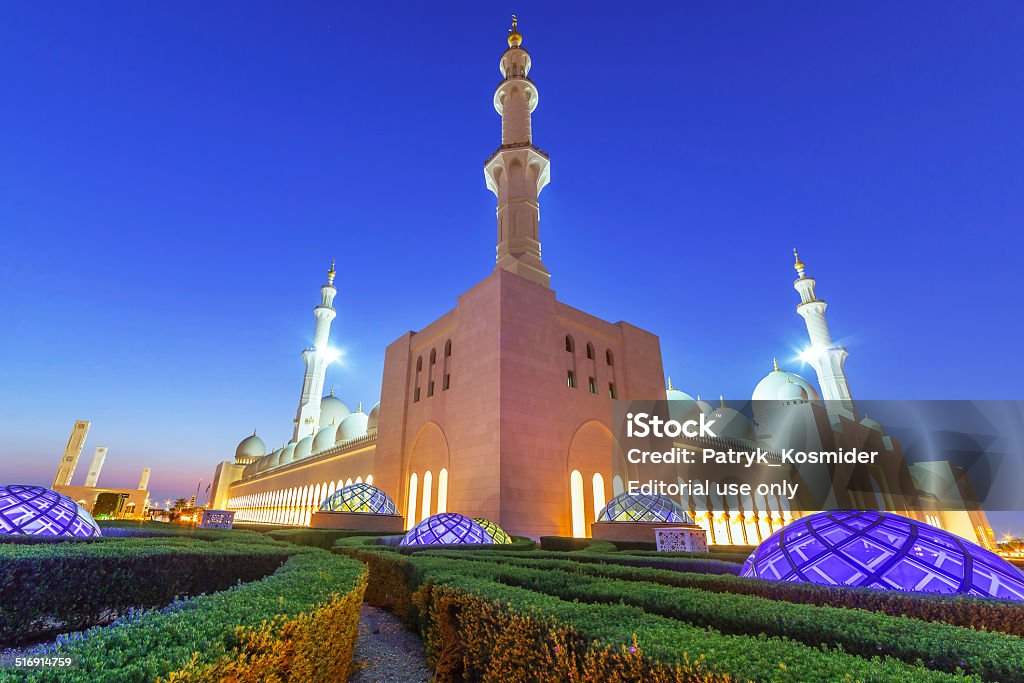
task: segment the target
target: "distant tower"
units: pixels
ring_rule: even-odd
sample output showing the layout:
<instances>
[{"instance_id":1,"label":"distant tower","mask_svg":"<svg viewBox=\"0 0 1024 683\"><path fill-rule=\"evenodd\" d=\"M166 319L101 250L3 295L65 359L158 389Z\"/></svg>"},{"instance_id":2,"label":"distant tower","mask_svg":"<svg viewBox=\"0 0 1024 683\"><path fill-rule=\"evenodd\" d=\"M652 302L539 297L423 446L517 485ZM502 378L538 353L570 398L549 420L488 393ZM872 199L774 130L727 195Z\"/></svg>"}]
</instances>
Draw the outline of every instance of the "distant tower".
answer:
<instances>
[{"instance_id":1,"label":"distant tower","mask_svg":"<svg viewBox=\"0 0 1024 683\"><path fill-rule=\"evenodd\" d=\"M302 353L305 366L305 372L299 404L294 424L293 439L296 442L305 437L315 433L319 421L321 396L322 396L326 370L334 357L328 345L331 324L336 315L332 304L337 291L333 285L335 274L334 261L332 261L327 284L321 287L322 301L314 310L316 320L312 347L305 349Z\"/></svg>"},{"instance_id":2,"label":"distant tower","mask_svg":"<svg viewBox=\"0 0 1024 683\"><path fill-rule=\"evenodd\" d=\"M70 485L74 473L90 427L91 422L79 420L75 422L53 482L53 486L66 486Z\"/></svg>"},{"instance_id":3,"label":"distant tower","mask_svg":"<svg viewBox=\"0 0 1024 683\"><path fill-rule=\"evenodd\" d=\"M104 463L108 448L100 446L96 448L90 466L85 483L86 487L96 487L101 470Z\"/></svg>"},{"instance_id":4,"label":"distant tower","mask_svg":"<svg viewBox=\"0 0 1024 683\"><path fill-rule=\"evenodd\" d=\"M794 251L794 267L799 277L794 283L794 287L801 297L801 301L796 310L804 318L811 344L809 352L804 357L816 372L826 405L840 406L854 416L855 410L844 368L848 352L844 347L834 344L825 318L826 302L817 298L815 294L815 279L805 276L805 264L800 261L796 248Z\"/></svg>"},{"instance_id":5,"label":"distant tower","mask_svg":"<svg viewBox=\"0 0 1024 683\"><path fill-rule=\"evenodd\" d=\"M494 95L494 107L502 118L502 144L484 164L486 186L497 196L497 221L498 225L496 267L511 271L546 287L550 286L550 274L542 262L539 235L539 193L550 181L548 155L533 144L531 115L538 103L538 89L528 77L531 66L530 54L521 46L522 37L517 28L517 19L514 14L508 40L509 47L502 55L499 66L503 78Z\"/></svg>"},{"instance_id":6,"label":"distant tower","mask_svg":"<svg viewBox=\"0 0 1024 683\"><path fill-rule=\"evenodd\" d=\"M138 490L147 490L150 478L150 471L151 471L149 467L144 467L141 476L138 488Z\"/></svg>"}]
</instances>

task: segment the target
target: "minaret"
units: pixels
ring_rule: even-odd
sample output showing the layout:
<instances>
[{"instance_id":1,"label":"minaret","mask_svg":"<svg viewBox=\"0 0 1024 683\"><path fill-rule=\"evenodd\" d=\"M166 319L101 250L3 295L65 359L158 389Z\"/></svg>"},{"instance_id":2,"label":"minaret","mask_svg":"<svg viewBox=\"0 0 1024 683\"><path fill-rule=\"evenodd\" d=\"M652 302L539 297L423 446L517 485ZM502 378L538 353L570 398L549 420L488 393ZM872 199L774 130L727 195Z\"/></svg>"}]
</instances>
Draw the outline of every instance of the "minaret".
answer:
<instances>
[{"instance_id":1,"label":"minaret","mask_svg":"<svg viewBox=\"0 0 1024 683\"><path fill-rule=\"evenodd\" d=\"M328 282L321 287L321 303L314 310L316 320L313 338L313 346L304 350L302 354L305 365L305 371L299 405L294 423L293 442L315 433L319 422L321 397L327 368L335 357L328 345L331 324L336 315L332 304L337 291L333 284L335 277L335 263L332 259L331 267L328 273Z\"/></svg>"},{"instance_id":2,"label":"minaret","mask_svg":"<svg viewBox=\"0 0 1024 683\"><path fill-rule=\"evenodd\" d=\"M96 448L90 466L85 483L85 487L96 487L98 484L98 479L108 451L108 447L101 446Z\"/></svg>"},{"instance_id":3,"label":"minaret","mask_svg":"<svg viewBox=\"0 0 1024 683\"><path fill-rule=\"evenodd\" d=\"M53 486L66 486L70 485L90 427L90 421L76 420L75 422L53 482Z\"/></svg>"},{"instance_id":4,"label":"minaret","mask_svg":"<svg viewBox=\"0 0 1024 683\"><path fill-rule=\"evenodd\" d=\"M531 66L530 54L521 46L522 37L517 28L517 19L514 14L508 38L508 48L501 57L499 67L503 79L496 89L493 102L496 110L502 117L502 144L484 164L486 186L497 196L497 242L496 267L510 271L546 287L550 286L550 274L542 262L539 235L539 193L550 181L548 156L533 144L531 116L538 103L538 89L528 76Z\"/></svg>"},{"instance_id":5,"label":"minaret","mask_svg":"<svg viewBox=\"0 0 1024 683\"><path fill-rule=\"evenodd\" d=\"M825 317L826 302L817 298L815 294L815 279L805 276L805 264L800 261L796 248L794 251L794 267L799 277L794 283L794 287L801 297L801 301L796 310L804 318L810 341L810 349L803 357L815 370L827 407L833 408L839 406L855 416L855 409L844 370L844 366L848 353L844 347L834 344Z\"/></svg>"}]
</instances>

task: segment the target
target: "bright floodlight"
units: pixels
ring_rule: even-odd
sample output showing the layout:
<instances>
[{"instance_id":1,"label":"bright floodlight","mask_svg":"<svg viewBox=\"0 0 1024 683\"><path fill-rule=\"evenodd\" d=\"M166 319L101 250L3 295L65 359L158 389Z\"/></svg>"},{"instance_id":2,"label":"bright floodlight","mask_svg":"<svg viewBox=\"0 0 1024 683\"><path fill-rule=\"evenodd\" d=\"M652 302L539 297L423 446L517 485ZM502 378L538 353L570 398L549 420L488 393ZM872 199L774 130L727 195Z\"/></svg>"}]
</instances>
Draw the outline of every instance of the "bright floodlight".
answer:
<instances>
[{"instance_id":1,"label":"bright floodlight","mask_svg":"<svg viewBox=\"0 0 1024 683\"><path fill-rule=\"evenodd\" d=\"M930 593L956 594L1007 600L1024 600L1024 574L996 554L939 528L893 513L854 510L821 512L795 520L765 540L748 558L741 572L741 576L759 579Z\"/></svg>"},{"instance_id":2,"label":"bright floodlight","mask_svg":"<svg viewBox=\"0 0 1024 683\"><path fill-rule=\"evenodd\" d=\"M318 349L317 353L329 364L334 362L340 358L341 352L337 349L325 346L325 347Z\"/></svg>"},{"instance_id":3,"label":"bright floodlight","mask_svg":"<svg viewBox=\"0 0 1024 683\"><path fill-rule=\"evenodd\" d=\"M89 513L70 498L52 490L36 486L7 485L0 487L0 534L88 537L101 535L100 528Z\"/></svg>"},{"instance_id":4,"label":"bright floodlight","mask_svg":"<svg viewBox=\"0 0 1024 683\"><path fill-rule=\"evenodd\" d=\"M799 352L798 356L801 361L807 364L813 364L822 354L821 350L813 346L809 346Z\"/></svg>"}]
</instances>

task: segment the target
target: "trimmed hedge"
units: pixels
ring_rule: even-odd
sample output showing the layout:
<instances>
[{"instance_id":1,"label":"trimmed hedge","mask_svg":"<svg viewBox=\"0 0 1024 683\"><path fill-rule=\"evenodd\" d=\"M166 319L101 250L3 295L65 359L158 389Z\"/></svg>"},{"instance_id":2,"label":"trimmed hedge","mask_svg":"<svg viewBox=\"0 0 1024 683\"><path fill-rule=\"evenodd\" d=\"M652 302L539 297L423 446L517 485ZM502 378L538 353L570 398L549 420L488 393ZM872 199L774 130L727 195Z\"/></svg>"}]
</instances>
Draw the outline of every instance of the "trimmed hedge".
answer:
<instances>
[{"instance_id":1,"label":"trimmed hedge","mask_svg":"<svg viewBox=\"0 0 1024 683\"><path fill-rule=\"evenodd\" d=\"M641 580L626 580L582 573L570 562L540 562L532 567L523 562L496 566L485 557L457 558L455 553L445 553L440 567L562 598L590 603L622 603L639 607L648 613L672 618L697 626L712 627L727 634L756 636L760 634L789 638L814 646L825 643L841 646L845 651L868 657L887 655L907 662L926 661L929 668L952 672L976 673L987 681L1024 681L1024 640L1007 634L974 631L941 623L932 623L858 610L783 603L756 597L705 592L697 589L671 587Z\"/></svg>"},{"instance_id":2,"label":"trimmed hedge","mask_svg":"<svg viewBox=\"0 0 1024 683\"><path fill-rule=\"evenodd\" d=\"M297 548L264 540L254 544L244 535L239 541L223 535L219 541L164 536L154 538L108 539L97 542L23 545L0 545L0 644L11 645L27 642L55 633L76 630L109 621L131 609L163 606L177 597L217 591L270 574L283 564Z\"/></svg>"},{"instance_id":3,"label":"trimmed hedge","mask_svg":"<svg viewBox=\"0 0 1024 683\"><path fill-rule=\"evenodd\" d=\"M380 598L409 606L408 621L419 626L425 638L429 660L436 669L438 680L625 681L722 681L734 678L772 682L823 681L964 681L964 677L914 666L891 658L864 659L835 649L811 647L784 639L724 635L712 629L697 627L622 604L591 604L576 602L466 574L466 565L486 566L481 562L456 562L423 554L409 558L387 551L371 551L349 548L346 552L369 563L370 581L366 596L371 603Z\"/></svg>"},{"instance_id":4,"label":"trimmed hedge","mask_svg":"<svg viewBox=\"0 0 1024 683\"><path fill-rule=\"evenodd\" d=\"M255 683L265 681L344 681L350 673L361 602L366 580L365 566L312 548L298 550L274 575L224 591L177 602L162 610L144 612L109 626L92 628L79 637L47 649L49 655L76 655L79 663L78 669L61 671L0 670L0 683L23 680L68 683L134 683L226 680Z\"/></svg>"},{"instance_id":5,"label":"trimmed hedge","mask_svg":"<svg viewBox=\"0 0 1024 683\"><path fill-rule=\"evenodd\" d=\"M669 585L696 588L712 592L756 596L777 601L866 610L894 616L905 616L922 621L937 622L979 630L995 631L1024 637L1024 603L960 596L915 593L755 579L736 576L708 574L682 568L671 568L622 562L623 557L618 554L607 556L594 555L535 552L528 556L530 560L551 560L604 565L606 569L613 566L631 566L637 571L629 577ZM507 561L512 562L524 557L509 554Z\"/></svg>"}]
</instances>

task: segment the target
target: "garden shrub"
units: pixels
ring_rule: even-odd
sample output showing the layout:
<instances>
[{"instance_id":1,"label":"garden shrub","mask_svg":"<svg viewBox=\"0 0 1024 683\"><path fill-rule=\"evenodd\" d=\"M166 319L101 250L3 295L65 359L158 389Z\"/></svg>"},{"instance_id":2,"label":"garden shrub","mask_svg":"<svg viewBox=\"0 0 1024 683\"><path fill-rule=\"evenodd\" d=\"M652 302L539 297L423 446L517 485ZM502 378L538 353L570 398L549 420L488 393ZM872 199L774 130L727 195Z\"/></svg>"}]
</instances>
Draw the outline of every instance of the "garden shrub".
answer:
<instances>
[{"instance_id":1,"label":"garden shrub","mask_svg":"<svg viewBox=\"0 0 1024 683\"><path fill-rule=\"evenodd\" d=\"M54 543L26 545L0 544L0 644L11 645L30 641L58 632L80 629L109 621L131 609L164 606L176 597L223 590L235 584L260 578L275 571L297 549L265 540L255 544L247 540L236 541L226 537L218 541L165 536L156 538L110 539L92 543Z\"/></svg>"},{"instance_id":2,"label":"garden shrub","mask_svg":"<svg viewBox=\"0 0 1024 683\"><path fill-rule=\"evenodd\" d=\"M605 559L580 553L555 553L535 552L528 555L507 555L507 562L532 562L545 561L587 564L589 573L603 572L607 575L678 586L697 588L713 592L756 596L779 601L865 610L931 622L942 622L957 626L1024 636L1024 603L955 595L927 594L792 582L763 580L736 576L707 574L681 569L666 570L657 565L647 567L621 562L623 556L617 553ZM633 572L626 574L614 571L612 567L633 567Z\"/></svg>"},{"instance_id":3,"label":"garden shrub","mask_svg":"<svg viewBox=\"0 0 1024 683\"><path fill-rule=\"evenodd\" d=\"M800 681L959 681L980 679L935 671L889 658L864 659L837 649L812 647L785 639L724 635L712 629L698 627L623 604L593 604L572 602L539 592L467 575L466 566L487 562L464 562L426 555L406 557L392 552L349 549L345 550L371 562L369 596L378 591L372 586L380 579L392 586L404 576L413 608L410 623L418 625L425 638L429 661L436 668L438 680L625 681L720 681L736 679L794 683Z\"/></svg>"},{"instance_id":4,"label":"garden shrub","mask_svg":"<svg viewBox=\"0 0 1024 683\"><path fill-rule=\"evenodd\" d=\"M583 550L596 543L608 543L586 538L565 537L557 536L540 536L540 546L542 550L549 551L567 552Z\"/></svg>"},{"instance_id":5,"label":"garden shrub","mask_svg":"<svg viewBox=\"0 0 1024 683\"><path fill-rule=\"evenodd\" d=\"M220 592L179 601L163 609L136 613L108 627L97 627L45 651L49 655L75 655L78 659L78 669L59 671L0 670L0 683L25 680L52 683L135 683L197 681L345 681L350 670L362 596L366 581L366 569L362 564L318 550L297 548L294 555L273 575Z\"/></svg>"},{"instance_id":6,"label":"garden shrub","mask_svg":"<svg viewBox=\"0 0 1024 683\"><path fill-rule=\"evenodd\" d=\"M811 645L829 643L861 656L887 655L912 663L918 660L927 661L930 668L953 672L966 671L992 681L1024 681L1024 640L1006 634L981 632L940 623L931 623L859 610L781 603L757 597L706 592L690 588L671 587L646 581L626 580L580 572L580 565L554 568L549 565L529 567L521 563L496 565L480 554L473 558L455 559L455 553L446 553L434 567L446 568L494 581L537 591L564 599L592 603L622 603L638 607L650 614L657 614L697 626L711 627L723 633L754 636L761 634L790 638ZM429 576L431 572L428 564L424 569Z\"/></svg>"}]
</instances>

